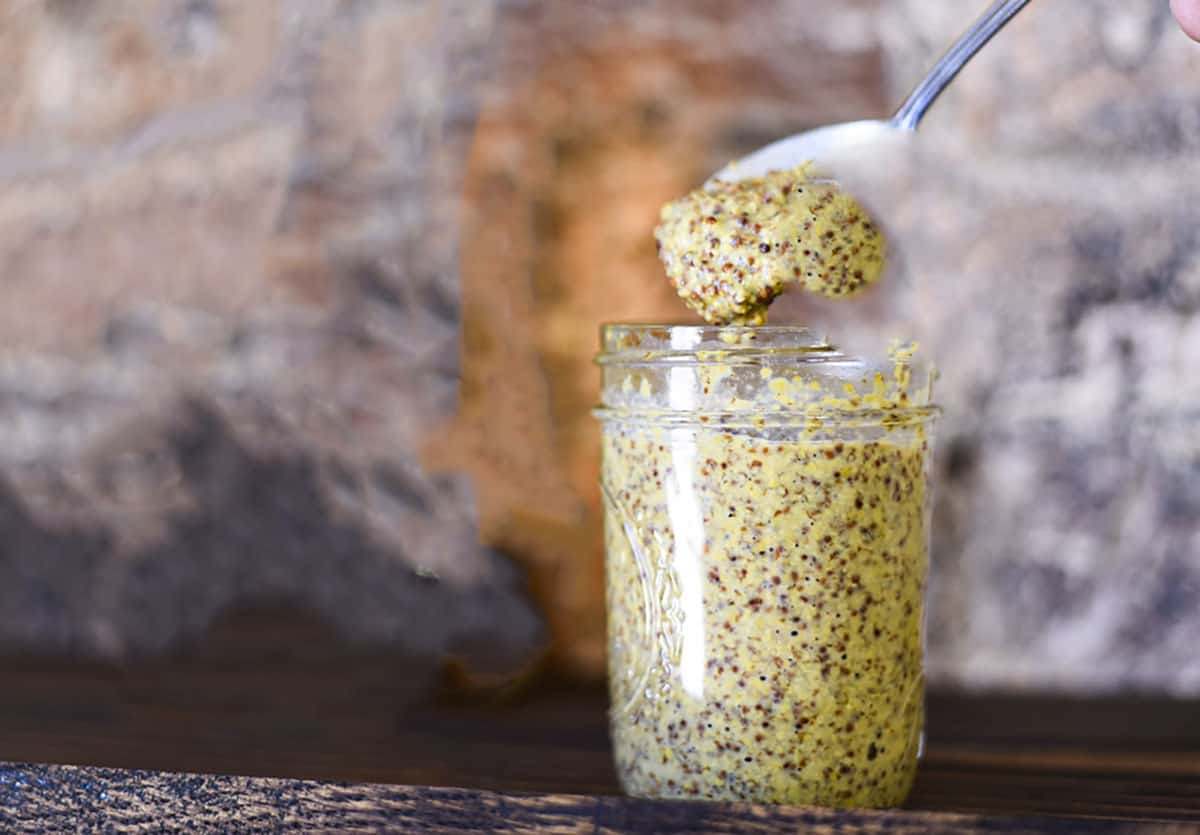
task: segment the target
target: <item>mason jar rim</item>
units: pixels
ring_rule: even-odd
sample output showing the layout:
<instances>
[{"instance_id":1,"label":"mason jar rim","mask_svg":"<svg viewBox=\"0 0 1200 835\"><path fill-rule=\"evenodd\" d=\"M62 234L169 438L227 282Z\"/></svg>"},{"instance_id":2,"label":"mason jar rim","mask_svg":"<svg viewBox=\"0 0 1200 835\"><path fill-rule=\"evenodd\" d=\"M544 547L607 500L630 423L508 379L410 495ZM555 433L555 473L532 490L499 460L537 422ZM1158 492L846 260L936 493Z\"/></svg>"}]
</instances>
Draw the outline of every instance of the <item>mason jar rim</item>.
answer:
<instances>
[{"instance_id":1,"label":"mason jar rim","mask_svg":"<svg viewBox=\"0 0 1200 835\"><path fill-rule=\"evenodd\" d=\"M691 428L712 431L781 428L819 429L832 427L840 429L864 429L878 427L893 429L931 424L942 415L941 407L933 405L851 409L830 408L806 410L723 411L698 410L690 411L663 409L637 409L600 405L592 409L593 416L603 423L611 421L625 425L640 425L661 428Z\"/></svg>"},{"instance_id":2,"label":"mason jar rim","mask_svg":"<svg viewBox=\"0 0 1200 835\"><path fill-rule=\"evenodd\" d=\"M711 429L731 427L860 425L907 426L933 422L942 412L932 401L931 385L936 373L930 363L895 353L887 359L870 359L844 353L813 328L798 325L736 326L607 323L600 327L602 350L595 360L603 371L602 400L592 414L603 421L702 426ZM758 377L754 369L761 369L764 381L776 374L795 380L794 372L811 369L812 380L824 380L833 399L766 407L747 402L734 406L714 402L690 403L682 408L662 403L639 403L622 396L609 400L607 387L613 375L653 373L655 367L671 374L701 374L707 368L722 373L724 369L739 368ZM920 387L894 392L895 402L877 403L870 400L881 373L893 378L903 366L919 376L912 381ZM864 402L847 402L842 390Z\"/></svg>"},{"instance_id":3,"label":"mason jar rim","mask_svg":"<svg viewBox=\"0 0 1200 835\"><path fill-rule=\"evenodd\" d=\"M822 362L853 361L830 343L824 335L807 326L787 325L742 326L738 325L681 325L646 323L605 323L600 326L601 351L593 360L600 365L639 365L648 363L699 364L716 363L731 364L777 360Z\"/></svg>"}]
</instances>

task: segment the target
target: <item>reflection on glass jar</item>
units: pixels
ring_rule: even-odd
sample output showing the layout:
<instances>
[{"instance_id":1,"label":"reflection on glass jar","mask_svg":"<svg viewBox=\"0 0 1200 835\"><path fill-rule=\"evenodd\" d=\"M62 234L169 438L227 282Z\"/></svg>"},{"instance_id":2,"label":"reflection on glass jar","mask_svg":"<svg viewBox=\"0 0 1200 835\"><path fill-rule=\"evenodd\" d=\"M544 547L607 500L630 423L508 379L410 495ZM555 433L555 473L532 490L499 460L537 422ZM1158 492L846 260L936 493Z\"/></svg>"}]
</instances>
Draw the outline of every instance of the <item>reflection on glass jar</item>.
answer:
<instances>
[{"instance_id":1,"label":"reflection on glass jar","mask_svg":"<svg viewBox=\"0 0 1200 835\"><path fill-rule=\"evenodd\" d=\"M923 600L927 569L929 436L937 410L930 403L932 371L901 350L884 363L847 357L807 330L787 327L729 328L616 325L602 332L602 485L605 508L611 723L618 772L627 793L650 797L683 797L842 806L891 806L904 801L915 775L923 720Z\"/></svg>"}]
</instances>

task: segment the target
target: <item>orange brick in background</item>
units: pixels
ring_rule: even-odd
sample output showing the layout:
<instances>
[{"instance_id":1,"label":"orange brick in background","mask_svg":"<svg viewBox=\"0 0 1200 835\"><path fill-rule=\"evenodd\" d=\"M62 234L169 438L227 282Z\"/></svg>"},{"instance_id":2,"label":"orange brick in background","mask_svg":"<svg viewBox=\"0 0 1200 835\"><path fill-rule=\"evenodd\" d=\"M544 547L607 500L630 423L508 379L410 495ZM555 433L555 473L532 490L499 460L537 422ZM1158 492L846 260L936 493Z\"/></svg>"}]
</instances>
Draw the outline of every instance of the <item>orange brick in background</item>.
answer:
<instances>
[{"instance_id":1,"label":"orange brick in background","mask_svg":"<svg viewBox=\"0 0 1200 835\"><path fill-rule=\"evenodd\" d=\"M591 362L601 321L686 321L686 313L662 277L651 234L661 203L690 189L731 154L802 126L874 112L883 106L878 50L870 28L870 4L853 4L836 12L848 43L832 44L797 22L768 31L760 22L787 18L787 3L756 3L753 14L735 17L720 13L721 5L673 2L589 12L545 4L500 20L497 30L500 75L491 79L466 167L461 272L464 303L464 371L459 413L450 434L434 443L431 462L470 471L480 492L481 533L486 541L528 562L536 596L544 603L556 641L555 658L571 670L593 675L604 668L603 551L597 481L599 432L590 410L596 400L597 375Z\"/></svg>"}]
</instances>

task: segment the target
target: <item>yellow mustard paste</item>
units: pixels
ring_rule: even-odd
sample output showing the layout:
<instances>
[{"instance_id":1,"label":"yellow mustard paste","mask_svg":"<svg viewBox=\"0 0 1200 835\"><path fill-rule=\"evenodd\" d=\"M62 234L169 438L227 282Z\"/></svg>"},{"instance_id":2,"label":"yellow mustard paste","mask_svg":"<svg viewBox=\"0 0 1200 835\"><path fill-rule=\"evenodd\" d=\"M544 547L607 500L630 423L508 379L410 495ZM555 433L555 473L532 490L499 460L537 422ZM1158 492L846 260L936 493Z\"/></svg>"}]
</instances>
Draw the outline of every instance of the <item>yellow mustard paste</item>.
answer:
<instances>
[{"instance_id":1,"label":"yellow mustard paste","mask_svg":"<svg viewBox=\"0 0 1200 835\"><path fill-rule=\"evenodd\" d=\"M716 181L664 206L655 235L666 274L684 302L711 324L764 324L767 310L773 299L792 285L828 297L852 296L877 280L884 266L885 240L867 212L834 182L813 178L811 164L741 181Z\"/></svg>"}]
</instances>

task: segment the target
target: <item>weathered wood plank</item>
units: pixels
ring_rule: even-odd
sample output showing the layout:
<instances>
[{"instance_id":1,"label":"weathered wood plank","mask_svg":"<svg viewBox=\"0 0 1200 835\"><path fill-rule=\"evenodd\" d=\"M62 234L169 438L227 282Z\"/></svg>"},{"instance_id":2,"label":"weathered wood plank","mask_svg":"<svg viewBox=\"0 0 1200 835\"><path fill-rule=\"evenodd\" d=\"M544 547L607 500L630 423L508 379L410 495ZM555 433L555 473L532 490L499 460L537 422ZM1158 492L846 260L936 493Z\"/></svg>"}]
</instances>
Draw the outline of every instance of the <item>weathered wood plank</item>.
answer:
<instances>
[{"instance_id":1,"label":"weathered wood plank","mask_svg":"<svg viewBox=\"0 0 1200 835\"><path fill-rule=\"evenodd\" d=\"M776 832L844 833L865 832L912 833L1054 832L1059 833L1146 833L1180 831L1174 827L1142 822L1074 818L995 817L911 811L841 811L811 808L636 800L616 797L557 794L515 794L459 789L357 784L334 784L291 780L130 771L62 766L0 765L0 829L11 832L269 832L376 831L458 833L491 832L595 833Z\"/></svg>"}]
</instances>

